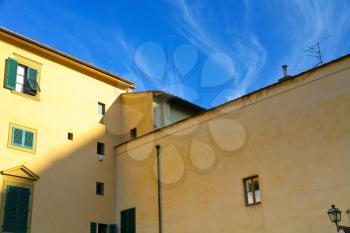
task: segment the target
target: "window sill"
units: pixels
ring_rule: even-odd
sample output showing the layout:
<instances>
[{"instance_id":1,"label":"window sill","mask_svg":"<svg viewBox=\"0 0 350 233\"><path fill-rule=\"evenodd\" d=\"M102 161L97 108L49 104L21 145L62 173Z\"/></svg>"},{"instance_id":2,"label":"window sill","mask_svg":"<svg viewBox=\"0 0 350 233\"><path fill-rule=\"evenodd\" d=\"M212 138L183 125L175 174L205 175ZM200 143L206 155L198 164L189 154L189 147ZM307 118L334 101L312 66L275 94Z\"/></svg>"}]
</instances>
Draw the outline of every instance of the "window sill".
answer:
<instances>
[{"instance_id":1,"label":"window sill","mask_svg":"<svg viewBox=\"0 0 350 233\"><path fill-rule=\"evenodd\" d=\"M262 202L255 202L257 203L252 203L250 204L246 203L246 207L255 206L262 204Z\"/></svg>"},{"instance_id":2,"label":"window sill","mask_svg":"<svg viewBox=\"0 0 350 233\"><path fill-rule=\"evenodd\" d=\"M16 146L14 145L10 144L9 143L8 148L17 150L30 153L34 154L36 153L36 149L35 148L33 149L29 149L22 147Z\"/></svg>"},{"instance_id":3,"label":"window sill","mask_svg":"<svg viewBox=\"0 0 350 233\"><path fill-rule=\"evenodd\" d=\"M37 96L32 96L25 93L14 91L16 90L11 90L11 93L27 98L32 100L40 102L38 101L40 101L39 94L35 95Z\"/></svg>"}]
</instances>

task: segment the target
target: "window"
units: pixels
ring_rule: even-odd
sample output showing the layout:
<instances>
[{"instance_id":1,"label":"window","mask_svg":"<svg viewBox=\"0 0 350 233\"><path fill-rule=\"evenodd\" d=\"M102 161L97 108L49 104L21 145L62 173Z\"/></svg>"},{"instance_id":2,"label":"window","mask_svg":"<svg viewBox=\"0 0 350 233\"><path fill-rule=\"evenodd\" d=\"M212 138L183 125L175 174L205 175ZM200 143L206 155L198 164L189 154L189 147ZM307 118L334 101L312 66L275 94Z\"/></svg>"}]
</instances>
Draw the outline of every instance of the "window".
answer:
<instances>
[{"instance_id":1,"label":"window","mask_svg":"<svg viewBox=\"0 0 350 233\"><path fill-rule=\"evenodd\" d=\"M104 194L104 183L100 182L96 182L96 194L99 195L103 196Z\"/></svg>"},{"instance_id":2,"label":"window","mask_svg":"<svg viewBox=\"0 0 350 233\"><path fill-rule=\"evenodd\" d=\"M247 206L261 203L260 189L259 184L258 176L252 176L254 177L249 177L244 179L243 181L244 185L245 198L246 204Z\"/></svg>"},{"instance_id":3,"label":"window","mask_svg":"<svg viewBox=\"0 0 350 233\"><path fill-rule=\"evenodd\" d=\"M117 224L109 224L109 232L107 233L117 233Z\"/></svg>"},{"instance_id":4,"label":"window","mask_svg":"<svg viewBox=\"0 0 350 233\"><path fill-rule=\"evenodd\" d=\"M67 135L68 140L73 140L73 133L69 132L68 133L68 137Z\"/></svg>"},{"instance_id":5,"label":"window","mask_svg":"<svg viewBox=\"0 0 350 233\"><path fill-rule=\"evenodd\" d=\"M8 145L10 148L23 150L24 151L35 153L36 147L36 136L37 132L36 130L21 126L14 124L10 124L9 141Z\"/></svg>"},{"instance_id":6,"label":"window","mask_svg":"<svg viewBox=\"0 0 350 233\"><path fill-rule=\"evenodd\" d=\"M121 232L124 233L135 233L136 231L136 208L130 208L132 209L128 209L121 211Z\"/></svg>"},{"instance_id":7,"label":"window","mask_svg":"<svg viewBox=\"0 0 350 233\"><path fill-rule=\"evenodd\" d=\"M4 232L26 232L27 228L27 225L29 214L30 189L26 187L22 187L18 186L8 185L6 188L6 193L4 213L3 223L2 228Z\"/></svg>"},{"instance_id":8,"label":"window","mask_svg":"<svg viewBox=\"0 0 350 233\"><path fill-rule=\"evenodd\" d=\"M97 226L96 222L90 222L90 233L97 233Z\"/></svg>"},{"instance_id":9,"label":"window","mask_svg":"<svg viewBox=\"0 0 350 233\"><path fill-rule=\"evenodd\" d=\"M138 129L134 128L130 130L130 139L135 139L137 136L137 130Z\"/></svg>"},{"instance_id":10,"label":"window","mask_svg":"<svg viewBox=\"0 0 350 233\"><path fill-rule=\"evenodd\" d=\"M103 115L105 115L105 104L100 102L98 102L98 114Z\"/></svg>"},{"instance_id":11,"label":"window","mask_svg":"<svg viewBox=\"0 0 350 233\"><path fill-rule=\"evenodd\" d=\"M11 90L33 96L36 96L40 88L38 84L38 70L20 63L14 59L8 57L6 67L5 87Z\"/></svg>"},{"instance_id":12,"label":"window","mask_svg":"<svg viewBox=\"0 0 350 233\"><path fill-rule=\"evenodd\" d=\"M34 183L39 177L26 167L23 165L7 169L2 171L3 178L2 189L0 189L0 193L2 193L2 199L0 205L0 232L20 232L22 233L27 232L31 232L31 227L30 229L31 222L32 204L32 200L34 188Z\"/></svg>"},{"instance_id":13,"label":"window","mask_svg":"<svg viewBox=\"0 0 350 233\"><path fill-rule=\"evenodd\" d=\"M107 232L108 228L108 225L106 224L99 223L98 226L98 233L109 233Z\"/></svg>"},{"instance_id":14,"label":"window","mask_svg":"<svg viewBox=\"0 0 350 233\"><path fill-rule=\"evenodd\" d=\"M97 143L97 154L100 155L104 155L105 153L105 147L104 143L98 142Z\"/></svg>"},{"instance_id":15,"label":"window","mask_svg":"<svg viewBox=\"0 0 350 233\"><path fill-rule=\"evenodd\" d=\"M90 233L117 233L117 225L115 224L109 224L109 225L101 223L97 224L96 222L90 222ZM97 230L98 228L98 232ZM108 232L107 230L108 228Z\"/></svg>"}]
</instances>

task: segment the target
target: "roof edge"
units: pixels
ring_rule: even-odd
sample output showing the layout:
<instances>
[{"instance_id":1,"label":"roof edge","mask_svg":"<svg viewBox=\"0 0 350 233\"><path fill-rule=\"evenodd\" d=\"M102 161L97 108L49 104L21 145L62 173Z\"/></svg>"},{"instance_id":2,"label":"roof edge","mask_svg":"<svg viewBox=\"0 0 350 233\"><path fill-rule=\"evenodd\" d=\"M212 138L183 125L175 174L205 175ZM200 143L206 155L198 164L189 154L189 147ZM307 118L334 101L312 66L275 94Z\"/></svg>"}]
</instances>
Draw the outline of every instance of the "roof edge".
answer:
<instances>
[{"instance_id":1,"label":"roof edge","mask_svg":"<svg viewBox=\"0 0 350 233\"><path fill-rule=\"evenodd\" d=\"M79 71L83 69L84 70L89 73L92 73L100 77L99 79L108 83L112 84L119 85L129 88L135 88L135 84L132 82L120 77L120 76L107 71L67 54L57 50L26 37L11 31L5 28L0 27L0 38L10 43L14 43L23 47L26 49L30 49L39 54L43 54L48 56L52 59L54 58L59 60L63 63L67 63L72 67Z\"/></svg>"},{"instance_id":2,"label":"roof edge","mask_svg":"<svg viewBox=\"0 0 350 233\"><path fill-rule=\"evenodd\" d=\"M281 80L269 85L241 96L232 100L212 108L207 110L192 117L186 118L182 120L166 126L162 128L157 129L148 133L142 135L134 139L123 142L114 146L114 150L115 149L122 146L127 144L140 138L142 138L154 133L160 132L162 130L173 127L176 125L192 120L195 118L200 117L211 112L213 112L220 108L222 108L237 101L241 100L247 97L251 96L255 94L271 88L286 82L302 77L304 74L315 71L317 70L333 64L340 61L350 58L350 54L347 54L322 65L302 72L297 74Z\"/></svg>"},{"instance_id":3,"label":"roof edge","mask_svg":"<svg viewBox=\"0 0 350 233\"><path fill-rule=\"evenodd\" d=\"M130 92L122 93L122 95L138 94L147 93L152 93L153 95L154 96L160 94L164 94L162 95L168 96L169 99L174 99L172 100L178 101L190 107L196 111L201 112L207 111L207 109L201 106L189 101L177 96L167 92L160 90L146 90L144 91Z\"/></svg>"}]
</instances>

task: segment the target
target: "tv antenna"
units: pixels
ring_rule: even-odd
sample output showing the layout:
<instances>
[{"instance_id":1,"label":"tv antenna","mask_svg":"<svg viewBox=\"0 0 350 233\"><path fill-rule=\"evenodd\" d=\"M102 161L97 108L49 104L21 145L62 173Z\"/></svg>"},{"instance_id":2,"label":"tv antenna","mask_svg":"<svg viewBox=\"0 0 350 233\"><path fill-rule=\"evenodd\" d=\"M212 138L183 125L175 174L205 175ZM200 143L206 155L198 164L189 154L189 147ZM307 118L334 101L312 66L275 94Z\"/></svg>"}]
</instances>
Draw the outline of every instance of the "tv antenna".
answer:
<instances>
[{"instance_id":1,"label":"tv antenna","mask_svg":"<svg viewBox=\"0 0 350 233\"><path fill-rule=\"evenodd\" d=\"M307 56L309 56L317 59L318 61L318 63L312 67L314 68L322 64L323 64L323 60L320 47L320 44L328 39L330 37L329 35L325 37L325 38L318 42L313 45L307 47L304 51L308 53Z\"/></svg>"}]
</instances>

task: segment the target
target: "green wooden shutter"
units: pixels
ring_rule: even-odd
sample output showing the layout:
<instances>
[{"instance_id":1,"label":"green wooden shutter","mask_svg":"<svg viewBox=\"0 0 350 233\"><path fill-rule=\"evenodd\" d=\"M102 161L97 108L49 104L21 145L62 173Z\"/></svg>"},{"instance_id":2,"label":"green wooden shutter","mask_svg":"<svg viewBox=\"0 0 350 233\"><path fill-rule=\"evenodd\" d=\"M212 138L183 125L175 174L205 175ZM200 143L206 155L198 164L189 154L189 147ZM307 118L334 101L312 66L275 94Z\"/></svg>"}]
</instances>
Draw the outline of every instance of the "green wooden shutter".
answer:
<instances>
[{"instance_id":1,"label":"green wooden shutter","mask_svg":"<svg viewBox=\"0 0 350 233\"><path fill-rule=\"evenodd\" d=\"M16 82L17 70L18 62L15 60L11 58L8 58L7 60L6 67L6 71L5 84L4 86L9 89L14 90L15 90L16 86Z\"/></svg>"},{"instance_id":2,"label":"green wooden shutter","mask_svg":"<svg viewBox=\"0 0 350 233\"><path fill-rule=\"evenodd\" d=\"M33 90L38 91L40 90L38 83L38 71L35 69L28 67L27 72L27 79L30 86Z\"/></svg>"},{"instance_id":3,"label":"green wooden shutter","mask_svg":"<svg viewBox=\"0 0 350 233\"><path fill-rule=\"evenodd\" d=\"M90 222L90 233L96 233L97 231L97 226L96 222Z\"/></svg>"},{"instance_id":4,"label":"green wooden shutter","mask_svg":"<svg viewBox=\"0 0 350 233\"><path fill-rule=\"evenodd\" d=\"M37 80L38 73L37 70L30 67L28 67L27 70L27 79L29 91L35 93L35 95L37 91L41 91L40 90Z\"/></svg>"},{"instance_id":5,"label":"green wooden shutter","mask_svg":"<svg viewBox=\"0 0 350 233\"><path fill-rule=\"evenodd\" d=\"M6 191L5 208L2 229L5 232L27 233L27 228L29 208L29 203L30 191L28 188L13 186L8 185Z\"/></svg>"},{"instance_id":6,"label":"green wooden shutter","mask_svg":"<svg viewBox=\"0 0 350 233\"><path fill-rule=\"evenodd\" d=\"M23 130L18 128L12 128L12 144L18 146L22 146L23 144Z\"/></svg>"},{"instance_id":7,"label":"green wooden shutter","mask_svg":"<svg viewBox=\"0 0 350 233\"><path fill-rule=\"evenodd\" d=\"M3 228L2 231L7 232L12 232L16 230L16 219L17 193L18 191L16 187L12 186L7 186L6 191L6 195L4 212L4 216L2 228Z\"/></svg>"},{"instance_id":8,"label":"green wooden shutter","mask_svg":"<svg viewBox=\"0 0 350 233\"><path fill-rule=\"evenodd\" d=\"M117 225L115 224L109 224L109 233L117 233Z\"/></svg>"},{"instance_id":9,"label":"green wooden shutter","mask_svg":"<svg viewBox=\"0 0 350 233\"><path fill-rule=\"evenodd\" d=\"M34 134L34 133L29 131L25 131L24 147L31 149L33 148Z\"/></svg>"},{"instance_id":10,"label":"green wooden shutter","mask_svg":"<svg viewBox=\"0 0 350 233\"><path fill-rule=\"evenodd\" d=\"M29 202L30 190L27 188L19 188L18 198L17 213L17 231L15 231L19 233L23 233L27 232L28 215L29 211Z\"/></svg>"}]
</instances>

